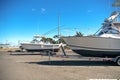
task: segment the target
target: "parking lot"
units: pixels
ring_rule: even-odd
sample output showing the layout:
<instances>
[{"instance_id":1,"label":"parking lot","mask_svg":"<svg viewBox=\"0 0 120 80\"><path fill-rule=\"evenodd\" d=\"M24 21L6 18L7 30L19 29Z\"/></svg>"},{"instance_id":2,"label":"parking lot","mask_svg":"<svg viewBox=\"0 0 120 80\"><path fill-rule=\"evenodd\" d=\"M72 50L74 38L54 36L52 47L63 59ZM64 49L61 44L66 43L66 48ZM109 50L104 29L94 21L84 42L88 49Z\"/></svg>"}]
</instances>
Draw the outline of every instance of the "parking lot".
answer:
<instances>
[{"instance_id":1,"label":"parking lot","mask_svg":"<svg viewBox=\"0 0 120 80\"><path fill-rule=\"evenodd\" d=\"M49 56L44 55L40 55L40 53L30 53L24 52L26 53L18 52L13 52L11 55L10 52L1 51L0 54L0 80L78 80L83 79L87 80L94 79L120 79L120 67L115 65L113 62L104 61L96 60L89 61L89 59L85 57L79 56L72 52L73 53L68 53L69 56L68 57L60 56L62 55L61 53L57 53L57 55L49 58ZM74 58L76 56L78 56L78 58ZM73 54L73 57L72 56Z\"/></svg>"}]
</instances>

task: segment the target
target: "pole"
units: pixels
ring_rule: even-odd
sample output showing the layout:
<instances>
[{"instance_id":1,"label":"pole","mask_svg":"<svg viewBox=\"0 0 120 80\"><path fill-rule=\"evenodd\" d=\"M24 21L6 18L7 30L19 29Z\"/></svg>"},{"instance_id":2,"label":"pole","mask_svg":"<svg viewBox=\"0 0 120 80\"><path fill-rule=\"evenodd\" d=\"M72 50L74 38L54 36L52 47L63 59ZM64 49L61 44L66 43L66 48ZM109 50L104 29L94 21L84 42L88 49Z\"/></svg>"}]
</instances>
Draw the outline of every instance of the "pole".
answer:
<instances>
[{"instance_id":1,"label":"pole","mask_svg":"<svg viewBox=\"0 0 120 80\"><path fill-rule=\"evenodd\" d=\"M60 33L60 15L58 15L58 43L59 45Z\"/></svg>"},{"instance_id":2,"label":"pole","mask_svg":"<svg viewBox=\"0 0 120 80\"><path fill-rule=\"evenodd\" d=\"M51 54L50 56L50 51L48 51L49 59L49 64L51 64L51 59L50 58Z\"/></svg>"}]
</instances>

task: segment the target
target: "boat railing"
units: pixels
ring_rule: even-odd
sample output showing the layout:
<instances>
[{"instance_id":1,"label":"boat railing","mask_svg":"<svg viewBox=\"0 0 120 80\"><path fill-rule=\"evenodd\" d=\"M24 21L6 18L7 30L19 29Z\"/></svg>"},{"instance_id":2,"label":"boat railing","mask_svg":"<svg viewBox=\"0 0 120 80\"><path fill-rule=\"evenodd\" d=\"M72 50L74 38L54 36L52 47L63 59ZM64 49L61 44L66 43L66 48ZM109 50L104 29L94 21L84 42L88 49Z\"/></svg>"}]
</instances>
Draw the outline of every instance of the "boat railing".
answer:
<instances>
[{"instance_id":1,"label":"boat railing","mask_svg":"<svg viewBox=\"0 0 120 80\"><path fill-rule=\"evenodd\" d=\"M42 45L42 48L54 48L52 49L56 48L59 48L59 44L57 45Z\"/></svg>"}]
</instances>

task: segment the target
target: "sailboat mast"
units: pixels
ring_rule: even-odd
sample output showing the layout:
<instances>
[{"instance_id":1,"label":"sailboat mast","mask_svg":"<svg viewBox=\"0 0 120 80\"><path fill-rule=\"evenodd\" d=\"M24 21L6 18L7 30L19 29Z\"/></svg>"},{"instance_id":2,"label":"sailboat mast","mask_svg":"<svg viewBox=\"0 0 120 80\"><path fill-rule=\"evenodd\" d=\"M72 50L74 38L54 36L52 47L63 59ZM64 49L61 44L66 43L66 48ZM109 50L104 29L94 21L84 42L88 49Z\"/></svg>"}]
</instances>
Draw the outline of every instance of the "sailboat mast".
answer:
<instances>
[{"instance_id":1,"label":"sailboat mast","mask_svg":"<svg viewBox=\"0 0 120 80\"><path fill-rule=\"evenodd\" d=\"M58 15L58 42L59 44L60 34L60 15Z\"/></svg>"}]
</instances>

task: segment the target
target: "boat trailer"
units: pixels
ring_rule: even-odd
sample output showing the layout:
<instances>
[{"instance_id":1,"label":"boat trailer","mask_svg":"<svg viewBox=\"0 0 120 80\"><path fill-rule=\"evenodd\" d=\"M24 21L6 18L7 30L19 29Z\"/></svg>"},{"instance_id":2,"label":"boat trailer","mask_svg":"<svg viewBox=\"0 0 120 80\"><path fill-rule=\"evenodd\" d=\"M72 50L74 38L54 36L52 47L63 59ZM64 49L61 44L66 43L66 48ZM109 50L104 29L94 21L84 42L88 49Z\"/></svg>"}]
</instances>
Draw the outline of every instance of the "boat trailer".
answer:
<instances>
[{"instance_id":1,"label":"boat trailer","mask_svg":"<svg viewBox=\"0 0 120 80\"><path fill-rule=\"evenodd\" d=\"M89 61L96 60L108 61L112 61L113 62L117 65L120 66L120 56L118 56L114 58L110 58L106 57L104 58L100 58L96 57L98 58L94 57L89 58ZM66 53L63 46L61 44L61 49L63 53L64 56L66 56L66 58L70 58L66 55ZM50 62L50 57L52 52L50 51L48 51L49 59L49 64Z\"/></svg>"},{"instance_id":2,"label":"boat trailer","mask_svg":"<svg viewBox=\"0 0 120 80\"><path fill-rule=\"evenodd\" d=\"M111 61L115 63L116 65L120 66L120 56L118 56L114 58L110 58L106 57L104 58L92 57L89 58L89 61L99 60L104 61Z\"/></svg>"}]
</instances>

